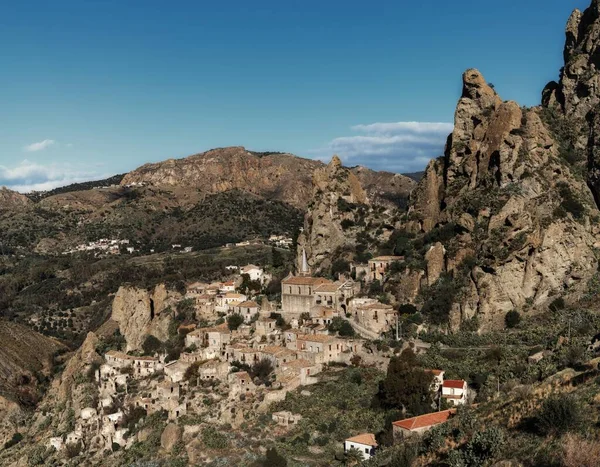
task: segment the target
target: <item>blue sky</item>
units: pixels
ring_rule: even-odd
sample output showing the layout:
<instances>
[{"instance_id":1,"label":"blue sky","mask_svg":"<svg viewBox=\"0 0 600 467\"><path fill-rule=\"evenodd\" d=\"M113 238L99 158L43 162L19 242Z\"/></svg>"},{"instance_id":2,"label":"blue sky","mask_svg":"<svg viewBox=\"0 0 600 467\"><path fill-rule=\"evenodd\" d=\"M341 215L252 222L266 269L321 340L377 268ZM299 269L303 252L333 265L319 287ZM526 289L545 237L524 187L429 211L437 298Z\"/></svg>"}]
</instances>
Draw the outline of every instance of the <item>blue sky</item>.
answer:
<instances>
[{"instance_id":1,"label":"blue sky","mask_svg":"<svg viewBox=\"0 0 600 467\"><path fill-rule=\"evenodd\" d=\"M513 99L524 105L536 105L545 82L557 78L562 58L564 27L572 8L585 8L590 0L506 0L488 3L473 0L385 1L229 1L225 2L132 0L58 0L2 2L0 11L0 184L24 191L33 188L42 189L131 170L144 163L182 157L216 147L240 145L255 151L285 151L306 157L327 159L337 151L347 165L362 164L379 170L410 171L422 169L428 159L441 153L461 87L461 74L468 67L477 67L505 99Z\"/></svg>"}]
</instances>

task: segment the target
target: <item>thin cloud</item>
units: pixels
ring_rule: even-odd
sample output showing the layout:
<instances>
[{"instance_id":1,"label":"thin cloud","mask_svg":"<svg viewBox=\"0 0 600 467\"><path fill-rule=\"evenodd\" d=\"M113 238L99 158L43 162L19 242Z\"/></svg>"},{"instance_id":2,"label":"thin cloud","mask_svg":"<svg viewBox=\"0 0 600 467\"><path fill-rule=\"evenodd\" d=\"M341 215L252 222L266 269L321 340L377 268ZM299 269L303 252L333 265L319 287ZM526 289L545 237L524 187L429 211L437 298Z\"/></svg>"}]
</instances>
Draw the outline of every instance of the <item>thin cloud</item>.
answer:
<instances>
[{"instance_id":1,"label":"thin cloud","mask_svg":"<svg viewBox=\"0 0 600 467\"><path fill-rule=\"evenodd\" d=\"M9 167L0 165L0 186L5 186L9 189L23 193L34 191L44 191L71 184L86 181L105 178L106 175L68 164L50 164L44 165L26 160L15 166Z\"/></svg>"},{"instance_id":2,"label":"thin cloud","mask_svg":"<svg viewBox=\"0 0 600 467\"><path fill-rule=\"evenodd\" d=\"M28 152L36 152L44 150L50 147L51 146L56 144L56 141L51 139L45 139L45 140L27 145L23 147L23 151Z\"/></svg>"},{"instance_id":3,"label":"thin cloud","mask_svg":"<svg viewBox=\"0 0 600 467\"><path fill-rule=\"evenodd\" d=\"M351 127L352 131L359 134L335 138L324 146L312 152L313 157L320 160L327 160L334 154L339 154L346 166L363 165L376 170L385 170L393 172L410 172L423 170L429 160L442 154L445 142L453 127L452 123L438 122L379 122L370 124L361 124Z\"/></svg>"}]
</instances>

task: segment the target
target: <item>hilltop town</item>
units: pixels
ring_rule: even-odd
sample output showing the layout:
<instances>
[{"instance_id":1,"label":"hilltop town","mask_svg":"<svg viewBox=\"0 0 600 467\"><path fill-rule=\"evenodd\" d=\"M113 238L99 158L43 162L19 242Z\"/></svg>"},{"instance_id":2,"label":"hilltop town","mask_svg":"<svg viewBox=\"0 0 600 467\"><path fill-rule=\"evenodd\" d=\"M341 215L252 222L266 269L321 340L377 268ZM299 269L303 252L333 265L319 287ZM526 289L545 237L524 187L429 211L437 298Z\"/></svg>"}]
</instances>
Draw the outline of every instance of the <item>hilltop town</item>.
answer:
<instances>
[{"instance_id":1,"label":"hilltop town","mask_svg":"<svg viewBox=\"0 0 600 467\"><path fill-rule=\"evenodd\" d=\"M545 86L539 107L525 107L504 99L476 68L465 70L452 133L447 138L443 156L432 160L417 178L344 165L335 154L328 164L278 152L256 152L237 146L141 166L128 174L30 195L0 189L0 465L180 467L188 465L268 467L333 466L596 467L600 458L600 211L599 112L600 0L593 0L586 11L575 10L567 22L564 61L559 80Z\"/></svg>"}]
</instances>

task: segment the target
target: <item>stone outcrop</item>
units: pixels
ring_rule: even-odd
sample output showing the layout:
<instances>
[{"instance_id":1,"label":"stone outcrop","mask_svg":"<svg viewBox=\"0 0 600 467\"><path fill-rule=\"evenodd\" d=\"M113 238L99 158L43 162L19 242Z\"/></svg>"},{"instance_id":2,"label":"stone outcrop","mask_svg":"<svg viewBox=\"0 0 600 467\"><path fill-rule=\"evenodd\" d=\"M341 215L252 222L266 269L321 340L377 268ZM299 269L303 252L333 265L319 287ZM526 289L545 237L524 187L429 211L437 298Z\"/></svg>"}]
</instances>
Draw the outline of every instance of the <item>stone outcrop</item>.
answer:
<instances>
[{"instance_id":1,"label":"stone outcrop","mask_svg":"<svg viewBox=\"0 0 600 467\"><path fill-rule=\"evenodd\" d=\"M161 446L166 452L171 452L177 443L181 440L183 431L181 427L173 423L171 423L166 426L161 435Z\"/></svg>"},{"instance_id":2,"label":"stone outcrop","mask_svg":"<svg viewBox=\"0 0 600 467\"><path fill-rule=\"evenodd\" d=\"M567 22L564 55L565 64L561 71L559 82L550 82L543 91L541 104L562 116L562 124L572 133L574 150L582 153L582 165L587 174L587 180L598 205L600 205L600 113L599 109L600 99L600 1L594 0L584 12L575 9Z\"/></svg>"},{"instance_id":3,"label":"stone outcrop","mask_svg":"<svg viewBox=\"0 0 600 467\"><path fill-rule=\"evenodd\" d=\"M434 283L446 266L457 276L462 275L463 290L450 318L455 329L462 321L477 315L483 330L502 326L505 313L513 309L521 310L532 305L537 310L558 294L576 292L596 270L597 262L593 249L596 231L589 218L595 211L595 203L586 183L575 175L576 170L560 159L560 144L541 118L542 108L523 109L516 103L503 101L477 70L471 69L463 74L463 93L456 110L454 130L448 139L443 160L432 161L418 187L412 194L407 229L413 232L431 232L442 227L454 229L454 237L443 245L435 244L426 254L428 284ZM467 268L460 265L470 256L473 262Z\"/></svg>"},{"instance_id":4,"label":"stone outcrop","mask_svg":"<svg viewBox=\"0 0 600 467\"><path fill-rule=\"evenodd\" d=\"M149 335L153 335L163 342L169 338L169 326L172 316L168 313L163 313L170 303L168 294L164 285L158 285L152 292L131 286L121 286L116 295L113 302L111 319L117 323L120 331L127 341L127 351L140 350L145 339Z\"/></svg>"}]
</instances>

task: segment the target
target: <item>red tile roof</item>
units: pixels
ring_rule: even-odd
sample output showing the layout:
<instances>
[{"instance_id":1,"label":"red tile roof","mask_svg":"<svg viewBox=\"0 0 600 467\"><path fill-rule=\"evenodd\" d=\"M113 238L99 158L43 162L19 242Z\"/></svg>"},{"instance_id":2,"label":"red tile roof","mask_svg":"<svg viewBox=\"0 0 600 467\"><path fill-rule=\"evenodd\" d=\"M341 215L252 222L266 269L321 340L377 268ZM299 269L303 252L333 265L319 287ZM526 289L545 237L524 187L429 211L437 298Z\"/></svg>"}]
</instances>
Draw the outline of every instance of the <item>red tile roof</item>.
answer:
<instances>
[{"instance_id":1,"label":"red tile roof","mask_svg":"<svg viewBox=\"0 0 600 467\"><path fill-rule=\"evenodd\" d=\"M448 388L463 389L466 384L467 383L463 380L445 380L443 383L443 387Z\"/></svg>"},{"instance_id":2,"label":"red tile roof","mask_svg":"<svg viewBox=\"0 0 600 467\"><path fill-rule=\"evenodd\" d=\"M456 410L454 409L450 409L444 411L436 412L394 422L393 425L410 431L418 429L437 425L445 422L455 414Z\"/></svg>"},{"instance_id":3,"label":"red tile roof","mask_svg":"<svg viewBox=\"0 0 600 467\"><path fill-rule=\"evenodd\" d=\"M365 433L347 439L344 441L357 443L365 445L377 447L378 445L375 439L375 438L374 434L370 433Z\"/></svg>"},{"instance_id":4,"label":"red tile roof","mask_svg":"<svg viewBox=\"0 0 600 467\"><path fill-rule=\"evenodd\" d=\"M316 286L327 283L331 283L332 282L324 278L318 277L311 277L295 276L290 277L286 278L282 281L282 284L289 285L299 285Z\"/></svg>"}]
</instances>

